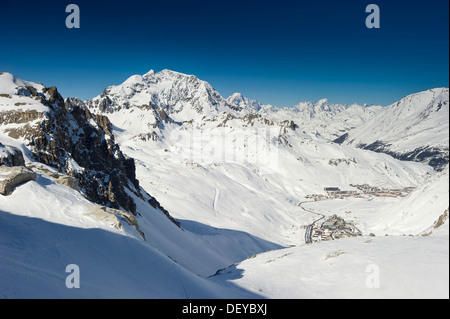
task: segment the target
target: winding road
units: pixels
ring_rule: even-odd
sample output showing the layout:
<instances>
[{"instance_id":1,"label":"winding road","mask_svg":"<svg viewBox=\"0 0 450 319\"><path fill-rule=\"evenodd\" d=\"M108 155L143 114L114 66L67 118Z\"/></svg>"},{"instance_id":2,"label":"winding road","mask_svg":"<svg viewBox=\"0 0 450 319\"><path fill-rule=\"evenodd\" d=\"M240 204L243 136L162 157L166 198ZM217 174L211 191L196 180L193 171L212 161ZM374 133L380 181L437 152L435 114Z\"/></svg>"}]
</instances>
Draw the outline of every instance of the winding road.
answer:
<instances>
[{"instance_id":1,"label":"winding road","mask_svg":"<svg viewBox=\"0 0 450 319\"><path fill-rule=\"evenodd\" d=\"M301 202L297 205L301 208L307 212L310 213L320 216L320 218L314 221L312 224L308 225L305 231L305 243L310 244L308 243L312 243L312 233L315 223L325 218L325 215L321 214L305 208L301 205L308 202Z\"/></svg>"}]
</instances>

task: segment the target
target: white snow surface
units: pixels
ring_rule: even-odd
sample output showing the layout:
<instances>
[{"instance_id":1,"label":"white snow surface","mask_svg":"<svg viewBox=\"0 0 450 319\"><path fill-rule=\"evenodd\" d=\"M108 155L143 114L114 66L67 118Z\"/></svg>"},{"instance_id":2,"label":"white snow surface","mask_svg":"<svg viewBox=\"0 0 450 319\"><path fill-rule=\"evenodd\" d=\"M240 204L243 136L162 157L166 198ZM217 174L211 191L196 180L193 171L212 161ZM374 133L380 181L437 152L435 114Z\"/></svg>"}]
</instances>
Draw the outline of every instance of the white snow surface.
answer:
<instances>
[{"instance_id":1,"label":"white snow surface","mask_svg":"<svg viewBox=\"0 0 450 319\"><path fill-rule=\"evenodd\" d=\"M258 296L238 288L232 289L199 276L186 268L192 268L200 272L217 267L221 265L219 256L232 241L226 240L219 251L208 248L206 243L193 233L180 230L158 211L146 207L145 216L138 219L141 230L146 234L147 242L143 240L134 228L122 222L122 229L116 229L108 221L100 221L91 216L89 208L94 205L76 191L55 183L47 176L39 174L37 180L18 186L11 196L0 196L0 270L0 297L5 298L235 298L252 298ZM75 264L80 268L80 289L68 289L65 284L65 279L69 274L65 273L66 265ZM209 231L209 236L213 242L215 236L221 237L220 230L198 227ZM235 235L241 243L245 243L245 236ZM143 213L141 206L138 210Z\"/></svg>"},{"instance_id":2,"label":"white snow surface","mask_svg":"<svg viewBox=\"0 0 450 319\"><path fill-rule=\"evenodd\" d=\"M348 238L312 245L296 247L264 253L224 270L215 278L218 282L227 281L250 291L254 291L267 298L286 299L299 299L303 298L314 299L407 299L411 298L420 299L430 298L449 299L449 289L448 236L438 236L434 237L402 237Z\"/></svg>"}]
</instances>

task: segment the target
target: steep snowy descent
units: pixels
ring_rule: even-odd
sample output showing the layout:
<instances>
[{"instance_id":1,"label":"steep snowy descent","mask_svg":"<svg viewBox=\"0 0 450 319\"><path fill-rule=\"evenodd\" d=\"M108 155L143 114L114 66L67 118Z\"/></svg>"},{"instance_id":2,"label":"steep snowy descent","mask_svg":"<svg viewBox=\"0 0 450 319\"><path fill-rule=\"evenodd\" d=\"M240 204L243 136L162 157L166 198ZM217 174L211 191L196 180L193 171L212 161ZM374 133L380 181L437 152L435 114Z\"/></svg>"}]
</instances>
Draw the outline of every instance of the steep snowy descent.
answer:
<instances>
[{"instance_id":1,"label":"steep snowy descent","mask_svg":"<svg viewBox=\"0 0 450 319\"><path fill-rule=\"evenodd\" d=\"M168 255L155 247L156 243L144 242L135 229L125 221L120 219L119 227L114 227L111 223L112 218L99 218L91 212L98 206L87 200L77 191L54 182L50 175L39 173L36 181L29 182L17 188L10 196L0 197L0 295L4 298L100 298L254 298L259 295L228 285L218 284L197 275L183 267L187 255L174 254ZM166 245L175 245L187 240L178 238L173 242L169 241L185 232L177 230L157 216L161 214L155 209L147 208L146 215L139 219L139 223L150 241L165 240ZM66 279L71 274L66 271L66 266L75 264L79 269L79 289L69 289L66 285ZM188 244L182 248L202 247L202 242L187 239ZM156 228L161 228L165 233L163 238L156 232L151 232L150 223ZM210 260L205 258L203 263Z\"/></svg>"}]
</instances>

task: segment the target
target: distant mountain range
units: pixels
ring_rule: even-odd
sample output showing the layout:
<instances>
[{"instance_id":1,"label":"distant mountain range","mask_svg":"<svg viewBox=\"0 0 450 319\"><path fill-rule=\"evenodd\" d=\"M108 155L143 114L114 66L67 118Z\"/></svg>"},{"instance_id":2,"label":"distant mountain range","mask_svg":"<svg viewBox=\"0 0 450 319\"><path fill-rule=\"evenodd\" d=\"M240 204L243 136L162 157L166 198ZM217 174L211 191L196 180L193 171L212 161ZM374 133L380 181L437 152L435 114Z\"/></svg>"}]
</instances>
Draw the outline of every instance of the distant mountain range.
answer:
<instances>
[{"instance_id":1,"label":"distant mountain range","mask_svg":"<svg viewBox=\"0 0 450 319\"><path fill-rule=\"evenodd\" d=\"M449 107L448 102L449 88L439 88L413 94L387 107L360 105L347 105L333 104L325 99L315 102L302 102L292 107L280 107L265 105L236 93L225 99L209 84L192 75L187 75L168 70L156 73L152 70L142 76L138 75L132 76L120 85L106 88L102 94L83 103L93 112L106 115L124 109L150 109L154 116L145 115L147 124L155 126L162 122L170 120L181 122L206 119L212 119L225 114L238 118L243 118L251 114L273 122L293 121L300 130L310 135L339 143L346 143L361 148L385 153L400 159L427 163L439 171L449 162L448 151ZM158 132L145 130L139 134L158 134Z\"/></svg>"}]
</instances>

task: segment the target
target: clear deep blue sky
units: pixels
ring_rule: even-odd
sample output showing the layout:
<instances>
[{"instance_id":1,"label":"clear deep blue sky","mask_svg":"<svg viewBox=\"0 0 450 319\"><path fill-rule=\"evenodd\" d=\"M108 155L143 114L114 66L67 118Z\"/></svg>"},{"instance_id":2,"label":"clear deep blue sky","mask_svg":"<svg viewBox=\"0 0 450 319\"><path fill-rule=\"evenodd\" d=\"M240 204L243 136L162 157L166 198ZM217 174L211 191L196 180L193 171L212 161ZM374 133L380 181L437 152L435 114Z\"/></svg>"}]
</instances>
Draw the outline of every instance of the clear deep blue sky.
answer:
<instances>
[{"instance_id":1,"label":"clear deep blue sky","mask_svg":"<svg viewBox=\"0 0 450 319\"><path fill-rule=\"evenodd\" d=\"M173 1L136 0L118 1L51 0L31 1L0 0L0 71L10 72L22 79L41 82L47 86L56 86L64 97L75 96L85 99L98 95L107 86L121 83L134 74L143 74L152 69L159 71L166 68L184 73L193 74L210 83L225 97L237 92L265 103L280 106L290 106L302 101L315 101L325 97L335 103L361 103L388 105L408 94L436 87L449 87L449 0L407 1L403 0L289 1L282 0L236 1L197 0ZM69 29L65 28L66 6L71 3L79 4L81 12L81 29ZM367 29L365 7L371 3L378 4L381 10L381 29Z\"/></svg>"}]
</instances>

